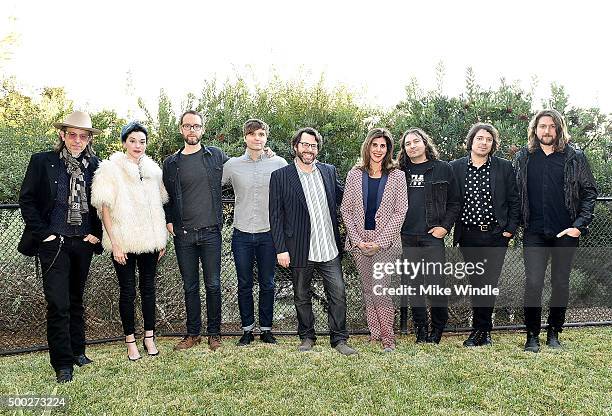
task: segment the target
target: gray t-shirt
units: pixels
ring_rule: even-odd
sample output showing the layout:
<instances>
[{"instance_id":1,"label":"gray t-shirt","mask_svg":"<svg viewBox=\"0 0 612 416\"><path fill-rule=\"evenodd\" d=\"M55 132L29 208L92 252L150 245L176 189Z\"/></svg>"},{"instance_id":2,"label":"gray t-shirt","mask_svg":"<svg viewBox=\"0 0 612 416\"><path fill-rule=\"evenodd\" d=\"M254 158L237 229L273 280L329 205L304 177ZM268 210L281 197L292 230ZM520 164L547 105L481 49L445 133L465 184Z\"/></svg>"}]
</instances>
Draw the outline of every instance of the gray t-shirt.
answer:
<instances>
[{"instance_id":1,"label":"gray t-shirt","mask_svg":"<svg viewBox=\"0 0 612 416\"><path fill-rule=\"evenodd\" d=\"M179 160L179 175L181 187L182 199L183 223L184 229L197 229L210 226L217 225L215 210L213 209L212 196L208 175L203 161L202 150L200 150L195 153L187 155L182 154Z\"/></svg>"}]
</instances>

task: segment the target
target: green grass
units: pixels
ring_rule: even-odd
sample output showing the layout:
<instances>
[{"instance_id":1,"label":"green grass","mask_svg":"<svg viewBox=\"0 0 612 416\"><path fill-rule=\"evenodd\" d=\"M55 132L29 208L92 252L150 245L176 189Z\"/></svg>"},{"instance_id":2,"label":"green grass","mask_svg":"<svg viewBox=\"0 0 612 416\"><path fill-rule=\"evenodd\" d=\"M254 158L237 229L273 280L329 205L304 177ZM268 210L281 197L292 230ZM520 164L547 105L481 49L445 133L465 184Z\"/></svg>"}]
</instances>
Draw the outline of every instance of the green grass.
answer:
<instances>
[{"instance_id":1,"label":"green grass","mask_svg":"<svg viewBox=\"0 0 612 416\"><path fill-rule=\"evenodd\" d=\"M336 414L340 415L403 414L556 414L612 414L612 328L566 329L561 335L564 350L553 351L544 346L539 354L523 353L524 333L493 333L494 347L467 349L460 346L466 334L444 337L441 345L415 345L412 335L398 338L398 348L393 354L384 354L379 346L371 346L365 337L352 337L350 343L360 351L359 357L344 357L331 349L326 337L320 337L313 352L297 353L297 337L279 337L280 345L272 346L259 343L243 348L235 347L236 338L225 338L222 350L213 353L203 344L191 350L179 353L171 350L177 339L158 339L161 355L155 358L146 357L135 363L128 362L123 344L117 343L88 347L88 354L96 363L83 368L75 368L75 381L59 386L55 383L46 352L0 358L0 395L27 394L50 395L57 386L57 394L69 396L69 414L95 415L264 414Z\"/></svg>"}]
</instances>

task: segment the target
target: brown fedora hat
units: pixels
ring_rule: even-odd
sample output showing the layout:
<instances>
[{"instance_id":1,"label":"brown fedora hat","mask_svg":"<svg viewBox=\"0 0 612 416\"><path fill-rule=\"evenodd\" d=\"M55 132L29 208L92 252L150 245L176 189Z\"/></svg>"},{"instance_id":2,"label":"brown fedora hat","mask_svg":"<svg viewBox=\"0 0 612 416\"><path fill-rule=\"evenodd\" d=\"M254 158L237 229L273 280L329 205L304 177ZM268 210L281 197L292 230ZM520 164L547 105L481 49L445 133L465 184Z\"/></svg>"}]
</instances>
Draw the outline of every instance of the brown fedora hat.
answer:
<instances>
[{"instance_id":1,"label":"brown fedora hat","mask_svg":"<svg viewBox=\"0 0 612 416\"><path fill-rule=\"evenodd\" d=\"M62 129L68 127L76 128L84 130L89 131L94 135L97 135L101 133L101 130L96 129L92 127L92 123L89 114L79 111L74 111L66 117L63 122L54 123L54 127L58 129Z\"/></svg>"}]
</instances>

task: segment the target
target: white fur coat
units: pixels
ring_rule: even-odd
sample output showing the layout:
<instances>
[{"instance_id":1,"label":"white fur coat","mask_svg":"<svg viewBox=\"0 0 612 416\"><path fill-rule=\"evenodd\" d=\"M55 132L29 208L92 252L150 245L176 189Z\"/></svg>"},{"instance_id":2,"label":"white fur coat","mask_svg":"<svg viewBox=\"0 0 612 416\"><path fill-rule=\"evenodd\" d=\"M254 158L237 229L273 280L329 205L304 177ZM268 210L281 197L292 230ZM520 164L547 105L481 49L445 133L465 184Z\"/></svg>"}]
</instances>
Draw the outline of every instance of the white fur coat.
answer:
<instances>
[{"instance_id":1,"label":"white fur coat","mask_svg":"<svg viewBox=\"0 0 612 416\"><path fill-rule=\"evenodd\" d=\"M118 152L111 155L109 159L101 162L94 176L91 194L92 205L97 208L98 215L102 218L102 204L109 208L115 242L125 253L133 253L137 254L160 250L166 246L168 236L163 206L168 200L168 195L162 181L162 172L159 166L151 159L145 155L141 159L138 165L129 161L124 153ZM111 250L111 244L108 234L104 231L102 241L103 247L107 250Z\"/></svg>"}]
</instances>

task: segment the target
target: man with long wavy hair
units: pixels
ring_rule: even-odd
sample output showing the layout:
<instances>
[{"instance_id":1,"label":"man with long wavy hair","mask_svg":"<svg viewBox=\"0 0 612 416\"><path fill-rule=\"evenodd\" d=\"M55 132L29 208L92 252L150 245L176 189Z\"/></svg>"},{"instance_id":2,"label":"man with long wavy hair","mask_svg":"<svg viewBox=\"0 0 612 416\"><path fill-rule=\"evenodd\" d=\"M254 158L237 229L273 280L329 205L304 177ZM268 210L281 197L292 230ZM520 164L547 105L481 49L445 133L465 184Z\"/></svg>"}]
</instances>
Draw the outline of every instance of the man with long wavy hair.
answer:
<instances>
[{"instance_id":1,"label":"man with long wavy hair","mask_svg":"<svg viewBox=\"0 0 612 416\"><path fill-rule=\"evenodd\" d=\"M439 154L433 141L421 128L411 128L404 133L400 142L398 162L406 176L408 199L408 210L401 231L403 255L404 260L415 263L422 261L440 264L445 262L444 238L451 230L460 211L460 198L458 185L452 168L447 162L439 160ZM444 288L445 280L443 273L436 272L427 274L427 280L424 272L410 277L416 295L409 297L417 343L440 343L443 331L448 320L448 297L444 295L429 295L431 310L431 331L428 335L428 328L425 289L435 287ZM407 306L404 298L400 310L400 330L404 333L406 328ZM403 283L407 281L408 276L402 275Z\"/></svg>"},{"instance_id":2,"label":"man with long wavy hair","mask_svg":"<svg viewBox=\"0 0 612 416\"><path fill-rule=\"evenodd\" d=\"M515 159L516 180L521 200L521 214L524 227L523 249L526 279L524 301L527 332L525 351L538 352L540 348L539 336L541 325L541 298L545 275L549 259L551 263L551 295L546 344L552 348L561 348L558 337L564 323L569 293L569 276L580 236L588 231L588 226L592 219L597 192L595 181L585 154L569 142L570 138L565 120L559 112L553 109L538 111L528 126L528 146L519 151Z\"/></svg>"}]
</instances>

